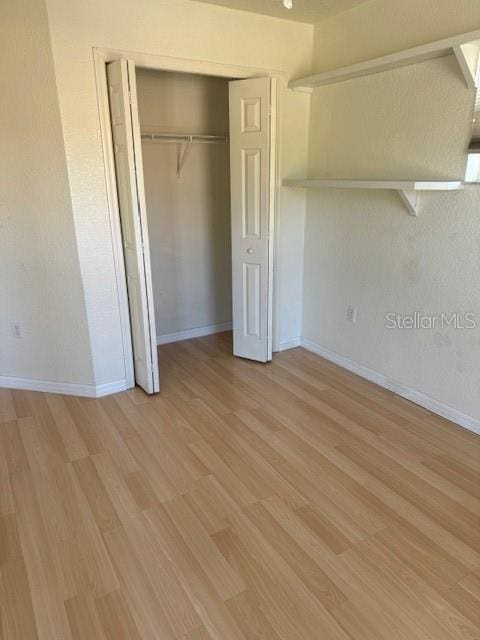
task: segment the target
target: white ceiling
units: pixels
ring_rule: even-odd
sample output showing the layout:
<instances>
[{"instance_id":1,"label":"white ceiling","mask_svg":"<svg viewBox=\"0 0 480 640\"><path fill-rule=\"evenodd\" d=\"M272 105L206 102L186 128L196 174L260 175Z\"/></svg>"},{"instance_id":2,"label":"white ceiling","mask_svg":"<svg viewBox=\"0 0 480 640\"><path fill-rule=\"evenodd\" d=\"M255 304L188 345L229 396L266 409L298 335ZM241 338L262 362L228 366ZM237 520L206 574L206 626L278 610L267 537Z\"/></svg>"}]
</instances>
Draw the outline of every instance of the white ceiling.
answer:
<instances>
[{"instance_id":1,"label":"white ceiling","mask_svg":"<svg viewBox=\"0 0 480 640\"><path fill-rule=\"evenodd\" d=\"M293 0L293 8L289 10L283 7L283 0L195 0L203 3L222 6L234 9L252 12L295 21L313 24L331 16L335 15L353 8L370 0Z\"/></svg>"}]
</instances>

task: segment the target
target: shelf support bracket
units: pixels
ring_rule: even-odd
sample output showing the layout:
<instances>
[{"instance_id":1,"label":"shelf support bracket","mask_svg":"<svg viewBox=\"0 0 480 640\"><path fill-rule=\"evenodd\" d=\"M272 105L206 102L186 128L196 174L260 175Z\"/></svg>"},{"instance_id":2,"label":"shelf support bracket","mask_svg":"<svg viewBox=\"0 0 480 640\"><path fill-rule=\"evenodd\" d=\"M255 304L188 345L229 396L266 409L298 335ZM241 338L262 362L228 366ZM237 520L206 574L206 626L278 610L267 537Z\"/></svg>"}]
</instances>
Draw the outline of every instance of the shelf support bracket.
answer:
<instances>
[{"instance_id":1,"label":"shelf support bracket","mask_svg":"<svg viewBox=\"0 0 480 640\"><path fill-rule=\"evenodd\" d=\"M471 89L476 89L478 82L478 73L480 49L480 42L476 41L458 45L453 47L454 53L466 82L467 87Z\"/></svg>"},{"instance_id":2,"label":"shelf support bracket","mask_svg":"<svg viewBox=\"0 0 480 640\"><path fill-rule=\"evenodd\" d=\"M419 196L418 192L411 190L398 190L399 195L406 208L409 215L417 217L419 214Z\"/></svg>"},{"instance_id":3,"label":"shelf support bracket","mask_svg":"<svg viewBox=\"0 0 480 640\"><path fill-rule=\"evenodd\" d=\"M183 148L181 143L177 143L177 179L181 178L181 174L188 154L188 152L191 147L193 140L193 136L188 136L185 141Z\"/></svg>"}]
</instances>

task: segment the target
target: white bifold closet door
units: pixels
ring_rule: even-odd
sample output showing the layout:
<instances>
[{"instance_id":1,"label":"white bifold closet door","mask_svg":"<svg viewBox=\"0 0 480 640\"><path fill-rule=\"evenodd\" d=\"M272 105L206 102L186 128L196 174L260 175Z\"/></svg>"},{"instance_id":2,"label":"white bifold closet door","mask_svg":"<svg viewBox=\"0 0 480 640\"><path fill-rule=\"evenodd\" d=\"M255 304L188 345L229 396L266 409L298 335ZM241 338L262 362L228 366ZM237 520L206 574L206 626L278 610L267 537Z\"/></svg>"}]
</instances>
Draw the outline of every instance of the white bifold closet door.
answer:
<instances>
[{"instance_id":1,"label":"white bifold closet door","mask_svg":"<svg viewBox=\"0 0 480 640\"><path fill-rule=\"evenodd\" d=\"M232 249L232 310L234 355L262 362L272 360L273 225L275 172L274 151L276 88L274 78L255 78L229 82L231 203Z\"/></svg>"},{"instance_id":2,"label":"white bifold closet door","mask_svg":"<svg viewBox=\"0 0 480 640\"><path fill-rule=\"evenodd\" d=\"M149 394L159 392L159 379L152 283L144 186L140 131L137 104L135 73L135 66L133 62L122 59L107 65L107 72L117 186L130 314L130 319L134 361L135 382Z\"/></svg>"}]
</instances>

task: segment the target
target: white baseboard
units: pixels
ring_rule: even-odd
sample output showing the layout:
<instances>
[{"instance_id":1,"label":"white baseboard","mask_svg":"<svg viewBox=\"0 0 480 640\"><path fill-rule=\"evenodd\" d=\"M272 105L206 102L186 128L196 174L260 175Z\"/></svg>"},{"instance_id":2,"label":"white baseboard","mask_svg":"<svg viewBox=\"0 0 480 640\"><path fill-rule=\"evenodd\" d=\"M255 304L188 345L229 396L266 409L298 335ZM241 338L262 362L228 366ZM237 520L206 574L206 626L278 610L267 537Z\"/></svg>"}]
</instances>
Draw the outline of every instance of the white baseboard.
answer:
<instances>
[{"instance_id":1,"label":"white baseboard","mask_svg":"<svg viewBox=\"0 0 480 640\"><path fill-rule=\"evenodd\" d=\"M279 342L277 351L279 352L301 346L302 341L302 337L297 337L282 341Z\"/></svg>"},{"instance_id":2,"label":"white baseboard","mask_svg":"<svg viewBox=\"0 0 480 640\"><path fill-rule=\"evenodd\" d=\"M232 322L226 322L228 323L217 324L200 327L172 333L164 334L157 336L157 345L166 344L190 339L200 337L231 330L232 326Z\"/></svg>"},{"instance_id":3,"label":"white baseboard","mask_svg":"<svg viewBox=\"0 0 480 640\"><path fill-rule=\"evenodd\" d=\"M127 390L127 381L124 379L111 382L102 384L95 387L95 396L92 396L98 398Z\"/></svg>"},{"instance_id":4,"label":"white baseboard","mask_svg":"<svg viewBox=\"0 0 480 640\"><path fill-rule=\"evenodd\" d=\"M480 435L480 420L451 407L414 389L387 377L344 356L329 350L313 342L303 338L293 338L279 343L279 351L301 346L310 351L407 399L438 415L451 421L468 430ZM48 381L4 376L0 376L0 387L86 397L97 398L127 390L127 384L125 379L99 385L89 385ZM217 325L212 325L157 337L157 344L163 344L212 334L231 329L231 322Z\"/></svg>"},{"instance_id":5,"label":"white baseboard","mask_svg":"<svg viewBox=\"0 0 480 640\"><path fill-rule=\"evenodd\" d=\"M416 390L394 380L388 378L380 373L353 361L346 357L329 350L313 342L302 338L301 345L306 349L362 377L367 379L424 408L438 415L451 421L468 430L480 435L480 420L451 407Z\"/></svg>"},{"instance_id":6,"label":"white baseboard","mask_svg":"<svg viewBox=\"0 0 480 640\"><path fill-rule=\"evenodd\" d=\"M41 380L0 376L0 387L41 392L78 396L97 398L122 391L127 390L126 380L124 379L99 385L94 385L56 382Z\"/></svg>"}]
</instances>

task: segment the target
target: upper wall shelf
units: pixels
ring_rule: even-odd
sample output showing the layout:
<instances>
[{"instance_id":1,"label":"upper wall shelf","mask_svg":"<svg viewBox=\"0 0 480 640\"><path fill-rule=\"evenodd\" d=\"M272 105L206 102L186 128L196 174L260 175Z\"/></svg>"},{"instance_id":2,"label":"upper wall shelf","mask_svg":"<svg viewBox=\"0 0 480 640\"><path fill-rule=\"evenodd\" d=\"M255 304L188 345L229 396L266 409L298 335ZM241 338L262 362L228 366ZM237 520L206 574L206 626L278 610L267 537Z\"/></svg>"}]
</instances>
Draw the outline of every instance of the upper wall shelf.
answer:
<instances>
[{"instance_id":1,"label":"upper wall shelf","mask_svg":"<svg viewBox=\"0 0 480 640\"><path fill-rule=\"evenodd\" d=\"M449 191L462 189L464 184L460 181L454 181L426 180L419 181L397 180L371 180L361 179L357 180L347 179L337 179L324 178L320 179L284 179L282 183L284 186L302 188L328 188L351 189L372 189L393 190L397 191L409 214L414 216L418 216L418 191Z\"/></svg>"},{"instance_id":2,"label":"upper wall shelf","mask_svg":"<svg viewBox=\"0 0 480 640\"><path fill-rule=\"evenodd\" d=\"M289 83L289 88L299 91L310 91L317 87L335 83L429 60L453 54L456 56L467 86L474 88L476 84L477 72L480 50L480 30L470 32L401 51L378 58L294 80Z\"/></svg>"}]
</instances>

